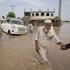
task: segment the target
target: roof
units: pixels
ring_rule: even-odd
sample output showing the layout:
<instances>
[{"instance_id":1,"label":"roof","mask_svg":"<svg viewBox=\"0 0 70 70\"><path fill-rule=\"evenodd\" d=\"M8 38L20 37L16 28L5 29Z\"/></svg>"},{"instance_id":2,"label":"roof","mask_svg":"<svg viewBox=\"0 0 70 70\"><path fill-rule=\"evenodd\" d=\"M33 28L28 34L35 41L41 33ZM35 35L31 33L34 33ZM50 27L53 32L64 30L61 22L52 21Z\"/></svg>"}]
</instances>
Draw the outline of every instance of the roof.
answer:
<instances>
[{"instance_id":1,"label":"roof","mask_svg":"<svg viewBox=\"0 0 70 70\"><path fill-rule=\"evenodd\" d=\"M39 12L50 13L55 13L55 11L26 11L23 13L35 13Z\"/></svg>"},{"instance_id":2,"label":"roof","mask_svg":"<svg viewBox=\"0 0 70 70\"><path fill-rule=\"evenodd\" d=\"M9 19L11 21L18 21L23 22L21 19L13 18Z\"/></svg>"}]
</instances>

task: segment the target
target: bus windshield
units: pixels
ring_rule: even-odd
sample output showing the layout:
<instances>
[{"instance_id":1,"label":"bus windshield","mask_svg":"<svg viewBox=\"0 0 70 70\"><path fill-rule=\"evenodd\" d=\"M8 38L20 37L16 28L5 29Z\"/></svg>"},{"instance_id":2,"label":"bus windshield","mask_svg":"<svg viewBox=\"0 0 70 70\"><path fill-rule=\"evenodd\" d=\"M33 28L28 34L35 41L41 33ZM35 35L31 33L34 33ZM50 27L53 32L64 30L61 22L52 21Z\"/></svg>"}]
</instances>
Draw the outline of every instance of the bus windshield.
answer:
<instances>
[{"instance_id":1,"label":"bus windshield","mask_svg":"<svg viewBox=\"0 0 70 70\"><path fill-rule=\"evenodd\" d=\"M11 24L14 24L23 25L23 22L21 21L10 21Z\"/></svg>"}]
</instances>

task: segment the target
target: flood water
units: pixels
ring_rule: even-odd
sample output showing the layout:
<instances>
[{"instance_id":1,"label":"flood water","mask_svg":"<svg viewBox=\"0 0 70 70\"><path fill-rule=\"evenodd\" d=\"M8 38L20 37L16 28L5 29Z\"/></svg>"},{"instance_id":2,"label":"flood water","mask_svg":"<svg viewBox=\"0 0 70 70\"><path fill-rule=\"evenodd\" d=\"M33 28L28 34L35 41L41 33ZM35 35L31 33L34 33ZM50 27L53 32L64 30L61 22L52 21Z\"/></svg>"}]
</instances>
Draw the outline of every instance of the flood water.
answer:
<instances>
[{"instance_id":1,"label":"flood water","mask_svg":"<svg viewBox=\"0 0 70 70\"><path fill-rule=\"evenodd\" d=\"M30 34L30 33L26 35L12 36L10 36L5 33L3 33L2 39L0 41L0 70L50 70L50 66L49 69L47 65L43 65L39 64L39 63L35 57L35 51L34 40L34 36L37 30L37 27L35 27L33 34ZM64 51L60 49L60 46L56 45L54 42L52 43L51 44L48 50L49 50L48 55L48 59L51 61L52 65L52 70L70 70L70 49L66 50L64 50ZM64 44L69 43L70 41L70 23L61 23L63 24L59 27L55 27L55 30L57 34Z\"/></svg>"},{"instance_id":2,"label":"flood water","mask_svg":"<svg viewBox=\"0 0 70 70\"><path fill-rule=\"evenodd\" d=\"M62 40L66 40L63 42L70 42L70 23L63 23L60 28L60 32L59 35L61 36Z\"/></svg>"},{"instance_id":3,"label":"flood water","mask_svg":"<svg viewBox=\"0 0 70 70\"><path fill-rule=\"evenodd\" d=\"M53 47L51 44L50 52L49 53L52 64L52 66L53 70L70 70L70 49L64 51L60 50L60 47L59 46L55 46L53 43ZM70 23L61 23L63 24L59 27L56 27L55 29L57 34L62 42L65 44L70 43Z\"/></svg>"}]
</instances>

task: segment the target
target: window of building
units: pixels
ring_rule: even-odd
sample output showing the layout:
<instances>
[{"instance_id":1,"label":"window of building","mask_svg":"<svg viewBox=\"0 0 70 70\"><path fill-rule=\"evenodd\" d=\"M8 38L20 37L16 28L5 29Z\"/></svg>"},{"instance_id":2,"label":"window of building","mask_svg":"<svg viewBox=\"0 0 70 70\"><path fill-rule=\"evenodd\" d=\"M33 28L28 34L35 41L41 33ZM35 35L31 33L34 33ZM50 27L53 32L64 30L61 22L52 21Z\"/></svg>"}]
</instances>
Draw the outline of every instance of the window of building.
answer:
<instances>
[{"instance_id":1,"label":"window of building","mask_svg":"<svg viewBox=\"0 0 70 70\"><path fill-rule=\"evenodd\" d=\"M49 13L47 13L46 16L49 16Z\"/></svg>"},{"instance_id":2,"label":"window of building","mask_svg":"<svg viewBox=\"0 0 70 70\"><path fill-rule=\"evenodd\" d=\"M39 16L39 13L36 13L36 16Z\"/></svg>"},{"instance_id":3,"label":"window of building","mask_svg":"<svg viewBox=\"0 0 70 70\"><path fill-rule=\"evenodd\" d=\"M44 16L44 12L43 13L42 11L41 16Z\"/></svg>"},{"instance_id":4,"label":"window of building","mask_svg":"<svg viewBox=\"0 0 70 70\"><path fill-rule=\"evenodd\" d=\"M31 15L34 16L34 13Z\"/></svg>"},{"instance_id":5,"label":"window of building","mask_svg":"<svg viewBox=\"0 0 70 70\"><path fill-rule=\"evenodd\" d=\"M53 13L50 15L53 16Z\"/></svg>"},{"instance_id":6,"label":"window of building","mask_svg":"<svg viewBox=\"0 0 70 70\"><path fill-rule=\"evenodd\" d=\"M26 16L30 16L30 13L29 12L25 12L24 15Z\"/></svg>"}]
</instances>

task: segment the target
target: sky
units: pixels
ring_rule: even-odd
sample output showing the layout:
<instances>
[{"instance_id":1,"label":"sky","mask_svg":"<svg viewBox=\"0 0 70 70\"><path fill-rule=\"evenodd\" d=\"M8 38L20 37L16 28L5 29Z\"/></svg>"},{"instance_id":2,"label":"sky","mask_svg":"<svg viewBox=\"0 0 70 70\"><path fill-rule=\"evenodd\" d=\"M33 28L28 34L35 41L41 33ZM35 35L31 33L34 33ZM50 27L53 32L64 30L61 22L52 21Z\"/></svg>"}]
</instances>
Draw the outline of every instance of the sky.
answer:
<instances>
[{"instance_id":1,"label":"sky","mask_svg":"<svg viewBox=\"0 0 70 70\"><path fill-rule=\"evenodd\" d=\"M0 0L0 16L6 16L8 12L12 10L12 7L10 6L14 5L14 11L17 17L23 17L24 15L24 9L26 9L26 11L29 11L31 7L32 10L47 10L48 7L51 11L52 10L55 8L55 15L58 15L58 12L59 0ZM70 0L62 0L62 11L61 16L63 20L70 20L70 8L69 10L70 6Z\"/></svg>"}]
</instances>

